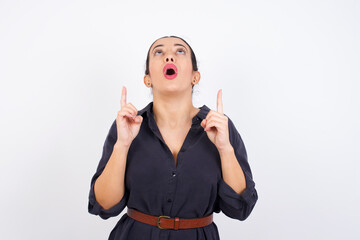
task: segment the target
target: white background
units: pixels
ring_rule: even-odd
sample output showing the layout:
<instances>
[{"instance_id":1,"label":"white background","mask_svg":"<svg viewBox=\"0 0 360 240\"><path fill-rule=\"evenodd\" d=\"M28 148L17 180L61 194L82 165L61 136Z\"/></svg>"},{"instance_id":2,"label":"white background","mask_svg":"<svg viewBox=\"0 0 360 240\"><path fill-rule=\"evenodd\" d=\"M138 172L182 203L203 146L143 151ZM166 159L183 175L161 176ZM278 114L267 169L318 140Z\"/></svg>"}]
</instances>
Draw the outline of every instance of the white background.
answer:
<instances>
[{"instance_id":1,"label":"white background","mask_svg":"<svg viewBox=\"0 0 360 240\"><path fill-rule=\"evenodd\" d=\"M215 110L218 89L223 89L224 112L233 120L244 141L259 197L257 204L248 219L241 221L229 218L222 213L213 216L222 239L293 239L359 239L360 196L359 189L359 145L360 15L359 1L175 1L9 1L0 0L0 53L1 159L0 166L1 212L0 217L1 239L106 239L122 214L106 221L87 212L90 181L100 159L106 135L120 107L121 87L126 85L128 92L128 101L140 110L153 100L150 91L143 83L146 54L153 41L162 36L177 35L187 40L196 54L202 78L198 86L194 88L193 103L197 108L205 104Z\"/></svg>"}]
</instances>

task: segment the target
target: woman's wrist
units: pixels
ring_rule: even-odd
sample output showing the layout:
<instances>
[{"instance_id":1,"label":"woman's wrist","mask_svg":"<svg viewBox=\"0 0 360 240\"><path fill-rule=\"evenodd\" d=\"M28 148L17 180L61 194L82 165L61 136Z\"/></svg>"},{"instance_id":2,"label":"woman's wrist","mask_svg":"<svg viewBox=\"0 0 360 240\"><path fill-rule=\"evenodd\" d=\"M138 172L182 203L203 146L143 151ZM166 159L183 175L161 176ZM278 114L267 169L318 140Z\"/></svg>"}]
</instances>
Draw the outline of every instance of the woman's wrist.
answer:
<instances>
[{"instance_id":1,"label":"woman's wrist","mask_svg":"<svg viewBox=\"0 0 360 240\"><path fill-rule=\"evenodd\" d=\"M222 148L218 148L218 151L220 155L226 155L230 153L234 152L234 149L232 145L230 144Z\"/></svg>"},{"instance_id":2,"label":"woman's wrist","mask_svg":"<svg viewBox=\"0 0 360 240\"><path fill-rule=\"evenodd\" d=\"M128 151L130 147L130 145L125 144L119 141L117 141L114 146L114 148L115 148L122 151Z\"/></svg>"}]
</instances>

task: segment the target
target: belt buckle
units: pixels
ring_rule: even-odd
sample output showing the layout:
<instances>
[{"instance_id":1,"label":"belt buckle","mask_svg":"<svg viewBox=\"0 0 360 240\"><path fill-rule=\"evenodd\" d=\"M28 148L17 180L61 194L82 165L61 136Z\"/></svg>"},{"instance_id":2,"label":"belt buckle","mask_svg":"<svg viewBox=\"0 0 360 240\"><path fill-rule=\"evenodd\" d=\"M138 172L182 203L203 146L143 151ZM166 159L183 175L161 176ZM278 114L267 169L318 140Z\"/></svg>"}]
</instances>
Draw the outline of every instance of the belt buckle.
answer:
<instances>
[{"instance_id":1,"label":"belt buckle","mask_svg":"<svg viewBox=\"0 0 360 240\"><path fill-rule=\"evenodd\" d=\"M157 220L157 227L160 229L167 229L169 228L164 228L160 226L160 219L163 218L170 218L170 216L165 216L161 215L163 216L159 216Z\"/></svg>"}]
</instances>

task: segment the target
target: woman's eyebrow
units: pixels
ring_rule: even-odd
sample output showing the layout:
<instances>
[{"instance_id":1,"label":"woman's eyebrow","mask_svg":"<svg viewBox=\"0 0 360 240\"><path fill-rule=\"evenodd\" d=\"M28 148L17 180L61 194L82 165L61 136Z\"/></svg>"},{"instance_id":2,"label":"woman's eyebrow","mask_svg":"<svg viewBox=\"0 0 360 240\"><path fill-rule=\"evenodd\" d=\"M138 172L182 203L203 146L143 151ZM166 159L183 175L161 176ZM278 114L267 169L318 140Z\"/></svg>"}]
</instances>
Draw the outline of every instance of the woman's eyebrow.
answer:
<instances>
[{"instance_id":1,"label":"woman's eyebrow","mask_svg":"<svg viewBox=\"0 0 360 240\"><path fill-rule=\"evenodd\" d=\"M187 49L184 45L177 43L173 45L176 46L181 46L185 48L187 51ZM162 44L160 44L156 46L153 48L153 52L155 49L155 48L165 46Z\"/></svg>"}]
</instances>

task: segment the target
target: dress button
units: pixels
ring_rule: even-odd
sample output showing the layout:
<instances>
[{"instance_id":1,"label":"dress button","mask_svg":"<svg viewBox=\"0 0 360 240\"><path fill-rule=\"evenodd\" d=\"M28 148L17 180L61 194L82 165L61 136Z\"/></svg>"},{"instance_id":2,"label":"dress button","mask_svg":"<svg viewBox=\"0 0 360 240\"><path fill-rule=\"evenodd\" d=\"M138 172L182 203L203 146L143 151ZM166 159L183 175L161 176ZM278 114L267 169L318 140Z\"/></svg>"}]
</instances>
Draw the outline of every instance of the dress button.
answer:
<instances>
[{"instance_id":1,"label":"dress button","mask_svg":"<svg viewBox=\"0 0 360 240\"><path fill-rule=\"evenodd\" d=\"M171 201L172 203L172 199L168 199L169 204Z\"/></svg>"},{"instance_id":2,"label":"dress button","mask_svg":"<svg viewBox=\"0 0 360 240\"><path fill-rule=\"evenodd\" d=\"M172 172L172 176L175 177L176 176L176 172Z\"/></svg>"}]
</instances>

